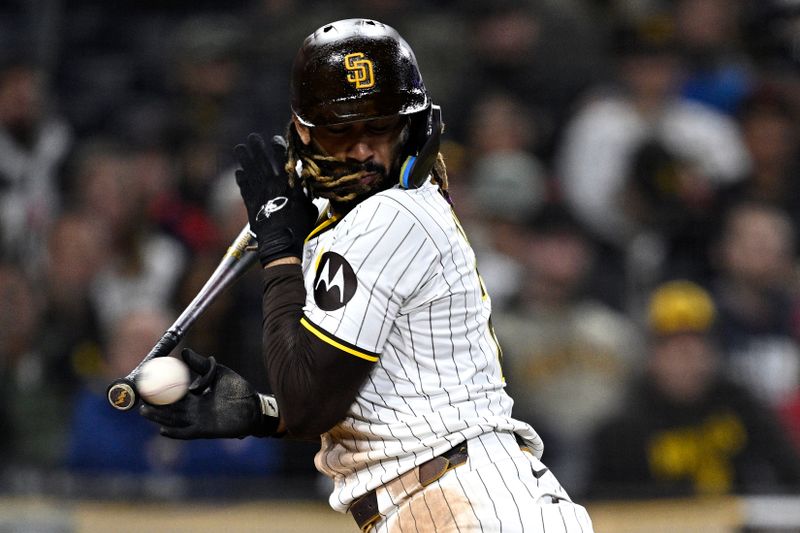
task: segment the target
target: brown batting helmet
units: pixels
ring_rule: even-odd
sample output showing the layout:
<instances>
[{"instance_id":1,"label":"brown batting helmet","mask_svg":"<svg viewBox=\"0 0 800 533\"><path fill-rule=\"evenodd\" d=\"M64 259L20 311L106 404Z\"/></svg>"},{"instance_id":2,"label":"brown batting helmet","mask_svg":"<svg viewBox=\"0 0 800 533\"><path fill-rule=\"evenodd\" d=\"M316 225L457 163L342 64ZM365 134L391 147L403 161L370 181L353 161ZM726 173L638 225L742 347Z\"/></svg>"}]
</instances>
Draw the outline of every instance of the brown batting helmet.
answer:
<instances>
[{"instance_id":1,"label":"brown batting helmet","mask_svg":"<svg viewBox=\"0 0 800 533\"><path fill-rule=\"evenodd\" d=\"M307 126L325 126L395 115L408 115L426 110L431 104L413 52L407 43L393 28L377 21L366 19L347 19L324 25L306 38L295 58L291 80L292 110L300 122Z\"/></svg>"}]
</instances>

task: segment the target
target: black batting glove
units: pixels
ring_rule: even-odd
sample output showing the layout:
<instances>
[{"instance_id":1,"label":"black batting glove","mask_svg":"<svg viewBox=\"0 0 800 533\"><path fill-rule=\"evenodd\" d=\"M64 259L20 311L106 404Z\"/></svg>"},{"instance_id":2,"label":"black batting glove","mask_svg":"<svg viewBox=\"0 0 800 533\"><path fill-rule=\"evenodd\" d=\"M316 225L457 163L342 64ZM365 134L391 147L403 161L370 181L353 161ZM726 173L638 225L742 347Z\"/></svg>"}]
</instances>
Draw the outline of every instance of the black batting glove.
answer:
<instances>
[{"instance_id":1,"label":"black batting glove","mask_svg":"<svg viewBox=\"0 0 800 533\"><path fill-rule=\"evenodd\" d=\"M304 239L313 229L319 212L296 179L294 187L290 187L285 167L287 160L287 143L281 136L274 136L268 148L262 137L255 133L250 133L245 144L235 145L234 152L241 166L235 173L237 183L247 211L251 231L255 234L258 244L258 256L262 266L276 259L287 257L301 257Z\"/></svg>"},{"instance_id":2,"label":"black batting glove","mask_svg":"<svg viewBox=\"0 0 800 533\"><path fill-rule=\"evenodd\" d=\"M241 438L251 435L263 437L274 435L279 425L278 407L273 396L260 394L241 376L226 366L217 363L213 357L204 357L189 349L183 349L181 356L195 377L187 394L180 400L170 405L153 405L145 403L140 407L140 415L160 425L160 434L177 439L222 438Z\"/></svg>"}]
</instances>

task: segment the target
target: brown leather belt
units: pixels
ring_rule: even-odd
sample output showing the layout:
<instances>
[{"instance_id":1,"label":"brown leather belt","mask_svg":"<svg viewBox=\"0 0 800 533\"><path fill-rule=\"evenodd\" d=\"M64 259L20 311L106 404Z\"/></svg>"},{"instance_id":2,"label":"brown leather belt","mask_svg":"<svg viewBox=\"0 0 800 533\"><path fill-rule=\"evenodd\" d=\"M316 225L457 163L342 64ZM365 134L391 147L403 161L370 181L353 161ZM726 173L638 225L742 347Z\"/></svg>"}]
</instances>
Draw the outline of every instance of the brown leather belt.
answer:
<instances>
[{"instance_id":1,"label":"brown leather belt","mask_svg":"<svg viewBox=\"0 0 800 533\"><path fill-rule=\"evenodd\" d=\"M466 462L468 456L467 443L463 442L446 452L423 463L417 467L420 484L424 487L434 482L443 476L448 471ZM373 490L353 502L349 508L349 511L362 531L367 531L370 526L380 518L376 490Z\"/></svg>"}]
</instances>

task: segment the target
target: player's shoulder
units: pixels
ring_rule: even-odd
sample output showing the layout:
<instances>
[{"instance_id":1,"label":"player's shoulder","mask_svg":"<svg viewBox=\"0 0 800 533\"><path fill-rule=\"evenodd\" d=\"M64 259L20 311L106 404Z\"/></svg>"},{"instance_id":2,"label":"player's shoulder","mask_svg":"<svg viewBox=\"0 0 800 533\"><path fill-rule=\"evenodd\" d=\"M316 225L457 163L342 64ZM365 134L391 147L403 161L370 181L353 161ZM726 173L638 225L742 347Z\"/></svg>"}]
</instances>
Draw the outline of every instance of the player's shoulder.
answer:
<instances>
[{"instance_id":1,"label":"player's shoulder","mask_svg":"<svg viewBox=\"0 0 800 533\"><path fill-rule=\"evenodd\" d=\"M449 210L446 202L439 192L438 185L429 182L418 188L408 189L397 186L382 191L372 196L364 202L366 208L380 210L390 210L397 211L400 216L416 219L440 216L443 211Z\"/></svg>"},{"instance_id":2,"label":"player's shoulder","mask_svg":"<svg viewBox=\"0 0 800 533\"><path fill-rule=\"evenodd\" d=\"M439 192L438 185L431 183L416 189L404 189L396 186L374 194L360 203L356 207L337 222L336 229L337 234L352 234L351 229L357 229L356 234L373 233L382 228L397 230L404 228L418 227L424 231L420 233L428 233L427 229L441 225L442 221L449 217L450 209L449 205Z\"/></svg>"}]
</instances>

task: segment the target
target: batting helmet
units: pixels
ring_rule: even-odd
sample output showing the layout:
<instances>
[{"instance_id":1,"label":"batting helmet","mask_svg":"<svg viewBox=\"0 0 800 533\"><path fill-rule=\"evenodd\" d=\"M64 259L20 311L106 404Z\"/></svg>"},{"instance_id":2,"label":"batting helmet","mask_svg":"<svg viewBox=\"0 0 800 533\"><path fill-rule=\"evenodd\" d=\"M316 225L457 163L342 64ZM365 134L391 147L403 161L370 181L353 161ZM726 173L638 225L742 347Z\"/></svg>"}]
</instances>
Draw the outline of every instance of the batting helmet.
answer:
<instances>
[{"instance_id":1,"label":"batting helmet","mask_svg":"<svg viewBox=\"0 0 800 533\"><path fill-rule=\"evenodd\" d=\"M326 126L388 116L413 114L427 109L431 104L413 52L405 40L391 27L373 20L363 19L347 19L325 25L306 38L295 58L291 79L292 111L305 126Z\"/></svg>"}]
</instances>

